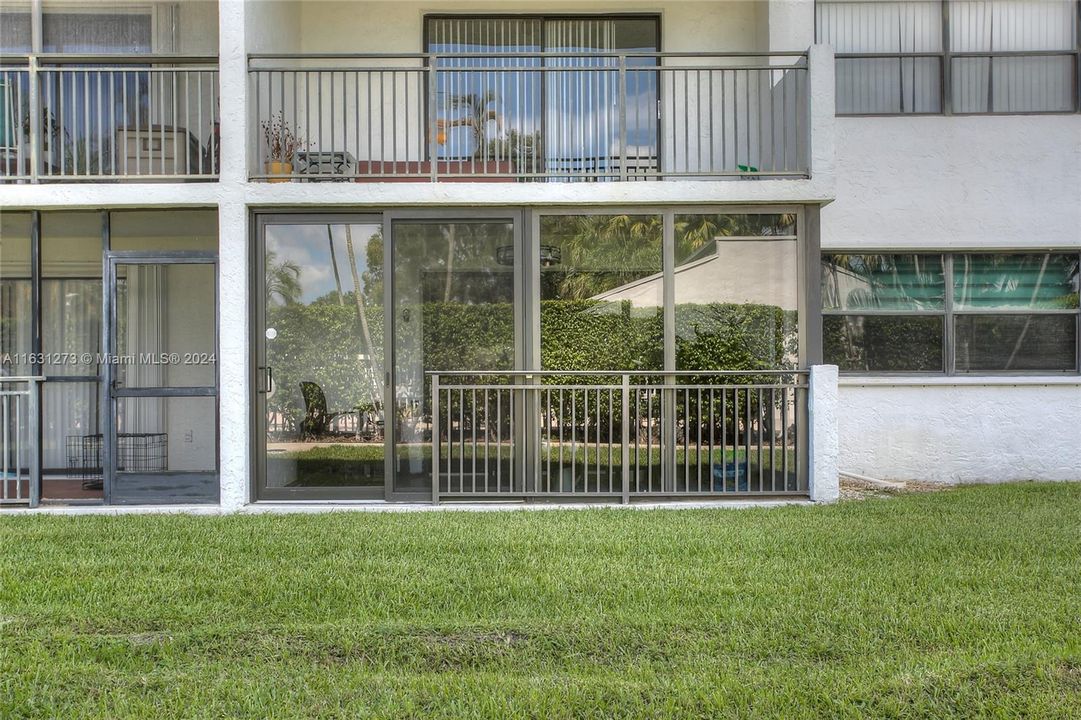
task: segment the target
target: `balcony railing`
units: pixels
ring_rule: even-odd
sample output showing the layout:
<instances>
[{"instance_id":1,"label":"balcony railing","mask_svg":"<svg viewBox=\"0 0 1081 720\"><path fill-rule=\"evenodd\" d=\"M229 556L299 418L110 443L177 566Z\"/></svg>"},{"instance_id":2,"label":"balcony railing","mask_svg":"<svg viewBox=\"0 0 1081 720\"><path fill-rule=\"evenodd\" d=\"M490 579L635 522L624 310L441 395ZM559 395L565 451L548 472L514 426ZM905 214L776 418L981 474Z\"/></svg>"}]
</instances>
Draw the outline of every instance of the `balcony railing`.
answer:
<instances>
[{"instance_id":1,"label":"balcony railing","mask_svg":"<svg viewBox=\"0 0 1081 720\"><path fill-rule=\"evenodd\" d=\"M38 405L40 377L10 377L0 377L0 504L28 504L33 507L38 504L40 496L40 469L37 449L38 427Z\"/></svg>"},{"instance_id":2,"label":"balcony railing","mask_svg":"<svg viewBox=\"0 0 1081 720\"><path fill-rule=\"evenodd\" d=\"M806 53L749 55L696 53L538 53L469 55L250 55L249 90L254 119L249 158L252 180L432 181L542 182L783 177L808 176L808 69Z\"/></svg>"},{"instance_id":3,"label":"balcony railing","mask_svg":"<svg viewBox=\"0 0 1081 720\"><path fill-rule=\"evenodd\" d=\"M215 180L221 167L218 127L218 72L215 58L134 55L116 56L37 55L14 59L5 56L0 73L0 182L28 182L125 180L140 181Z\"/></svg>"},{"instance_id":4,"label":"balcony railing","mask_svg":"<svg viewBox=\"0 0 1081 720\"><path fill-rule=\"evenodd\" d=\"M808 491L807 374L802 372L741 371L735 372L572 373L560 372L478 373L431 373L432 500L479 498L618 498L626 502L636 498L805 495Z\"/></svg>"}]
</instances>

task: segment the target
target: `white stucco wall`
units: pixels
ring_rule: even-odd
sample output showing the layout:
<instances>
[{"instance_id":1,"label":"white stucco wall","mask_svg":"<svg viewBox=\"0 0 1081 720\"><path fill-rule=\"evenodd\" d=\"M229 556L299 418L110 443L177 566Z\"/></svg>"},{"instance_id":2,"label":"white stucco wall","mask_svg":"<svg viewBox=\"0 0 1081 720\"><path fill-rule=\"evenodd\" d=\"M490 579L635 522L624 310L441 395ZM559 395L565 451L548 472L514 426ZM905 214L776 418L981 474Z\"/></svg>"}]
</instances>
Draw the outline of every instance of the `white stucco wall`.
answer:
<instances>
[{"instance_id":1,"label":"white stucco wall","mask_svg":"<svg viewBox=\"0 0 1081 720\"><path fill-rule=\"evenodd\" d=\"M836 119L836 201L822 209L822 247L842 249L1081 248L1081 116L1026 116L843 118ZM966 482L1021 480L1081 480L1081 377L1040 379L942 378L927 380L842 378L840 397L840 465L843 470L885 479Z\"/></svg>"},{"instance_id":2,"label":"white stucco wall","mask_svg":"<svg viewBox=\"0 0 1081 720\"><path fill-rule=\"evenodd\" d=\"M916 480L934 482L991 482L1033 480L1081 480L1081 380L993 380L967 379L950 382L913 384L907 381L841 379L840 395L840 470L890 480Z\"/></svg>"},{"instance_id":3,"label":"white stucco wall","mask_svg":"<svg viewBox=\"0 0 1081 720\"><path fill-rule=\"evenodd\" d=\"M1081 247L1081 116L1075 115L935 117L836 118L836 201L821 212L823 248L988 247Z\"/></svg>"}]
</instances>

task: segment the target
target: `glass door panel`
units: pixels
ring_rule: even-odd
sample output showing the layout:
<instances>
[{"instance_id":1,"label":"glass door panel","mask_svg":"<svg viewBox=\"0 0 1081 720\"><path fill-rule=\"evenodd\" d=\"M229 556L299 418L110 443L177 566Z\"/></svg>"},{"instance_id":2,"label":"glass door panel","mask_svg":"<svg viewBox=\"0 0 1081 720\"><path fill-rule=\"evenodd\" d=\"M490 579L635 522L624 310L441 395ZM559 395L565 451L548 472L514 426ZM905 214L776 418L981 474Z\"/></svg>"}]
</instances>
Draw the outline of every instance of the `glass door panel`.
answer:
<instances>
[{"instance_id":1,"label":"glass door panel","mask_svg":"<svg viewBox=\"0 0 1081 720\"><path fill-rule=\"evenodd\" d=\"M258 399L263 447L261 496L270 498L307 497L339 498L384 496L383 243L381 222L347 222L339 216L328 222L269 223L263 227L264 292Z\"/></svg>"},{"instance_id":2,"label":"glass door panel","mask_svg":"<svg viewBox=\"0 0 1081 720\"><path fill-rule=\"evenodd\" d=\"M430 493L432 480L431 447L432 412L429 371L506 371L516 369L518 363L515 297L516 270L520 261L513 219L421 221L406 219L393 221L393 266L394 448L394 491L400 493ZM505 481L510 475L509 466L514 450L506 445L507 433L499 432L500 443L484 442L484 434L494 432L485 419L483 402L465 390L452 411L459 416L454 427L461 431L470 422L470 437L480 441L458 451L469 455L467 484L471 486L478 473ZM459 479L466 465L460 456L454 472ZM509 418L509 408L500 407L499 416ZM490 451L496 458L476 456Z\"/></svg>"}]
</instances>

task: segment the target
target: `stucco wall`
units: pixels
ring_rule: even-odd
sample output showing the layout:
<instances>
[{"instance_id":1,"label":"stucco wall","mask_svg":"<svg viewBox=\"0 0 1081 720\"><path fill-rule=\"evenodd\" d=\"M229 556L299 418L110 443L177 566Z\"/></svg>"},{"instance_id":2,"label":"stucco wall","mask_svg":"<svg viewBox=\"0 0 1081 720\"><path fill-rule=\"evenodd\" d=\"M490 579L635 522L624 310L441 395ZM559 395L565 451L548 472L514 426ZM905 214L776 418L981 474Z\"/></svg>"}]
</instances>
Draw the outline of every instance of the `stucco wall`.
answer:
<instances>
[{"instance_id":1,"label":"stucco wall","mask_svg":"<svg viewBox=\"0 0 1081 720\"><path fill-rule=\"evenodd\" d=\"M876 382L842 379L840 390L840 470L891 480L915 480L937 482L993 482L1027 480L1081 480L1081 381L1070 384L1038 384L967 380L962 384L912 385L861 384Z\"/></svg>"},{"instance_id":2,"label":"stucco wall","mask_svg":"<svg viewBox=\"0 0 1081 720\"><path fill-rule=\"evenodd\" d=\"M431 13L615 13L659 13L662 18L662 48L667 51L723 50L727 51L766 50L767 3L744 0L733 2L589 2L515 0L460 2L442 2L435 0L424 2L353 2L349 0L309 0L300 6L299 52L422 52L423 15ZM378 31L373 22L378 18Z\"/></svg>"},{"instance_id":3,"label":"stucco wall","mask_svg":"<svg viewBox=\"0 0 1081 720\"><path fill-rule=\"evenodd\" d=\"M880 247L1081 246L1081 116L1073 115L1012 116L845 118L836 119L836 201L822 211L822 247Z\"/></svg>"},{"instance_id":4,"label":"stucco wall","mask_svg":"<svg viewBox=\"0 0 1081 720\"><path fill-rule=\"evenodd\" d=\"M836 201L821 210L823 249L1012 248L1081 247L1081 116L1047 116L838 118L836 122ZM1013 384L994 379L940 378L921 385L905 380L843 378L840 396L841 439L840 466L844 470L886 479L975 482L1032 479L1081 480L1081 378L1070 381L1026 379Z\"/></svg>"}]
</instances>

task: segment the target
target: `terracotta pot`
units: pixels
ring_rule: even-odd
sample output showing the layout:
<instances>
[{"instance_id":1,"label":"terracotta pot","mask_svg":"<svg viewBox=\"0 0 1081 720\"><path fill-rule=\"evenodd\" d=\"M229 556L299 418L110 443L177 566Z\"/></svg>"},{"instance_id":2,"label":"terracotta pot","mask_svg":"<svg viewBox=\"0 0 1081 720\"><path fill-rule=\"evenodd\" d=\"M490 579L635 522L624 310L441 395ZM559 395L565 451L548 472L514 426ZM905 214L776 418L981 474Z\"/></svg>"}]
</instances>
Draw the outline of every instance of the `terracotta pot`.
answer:
<instances>
[{"instance_id":1,"label":"terracotta pot","mask_svg":"<svg viewBox=\"0 0 1081 720\"><path fill-rule=\"evenodd\" d=\"M269 161L264 164L266 175L273 175L291 176L293 172L293 165L291 162ZM266 182L275 183L288 182L292 179L289 177L283 177L281 178L269 178Z\"/></svg>"}]
</instances>

